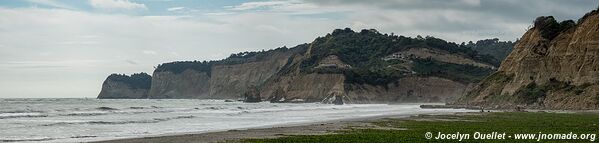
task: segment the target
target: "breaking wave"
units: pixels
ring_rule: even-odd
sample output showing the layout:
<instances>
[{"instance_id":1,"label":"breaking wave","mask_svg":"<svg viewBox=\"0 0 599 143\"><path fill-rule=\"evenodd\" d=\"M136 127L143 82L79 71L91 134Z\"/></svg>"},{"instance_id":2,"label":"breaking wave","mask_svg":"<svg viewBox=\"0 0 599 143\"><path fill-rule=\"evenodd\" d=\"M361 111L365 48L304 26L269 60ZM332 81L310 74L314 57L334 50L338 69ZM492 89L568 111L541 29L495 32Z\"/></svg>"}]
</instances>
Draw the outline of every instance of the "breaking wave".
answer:
<instances>
[{"instance_id":1,"label":"breaking wave","mask_svg":"<svg viewBox=\"0 0 599 143\"><path fill-rule=\"evenodd\" d=\"M186 119L195 118L195 116L190 116L192 115L188 116L179 116L175 117L159 118L155 118L148 120L139 120L119 121L96 121L76 122L60 122L56 123L46 124L40 125L43 126L57 126L66 125L85 124L102 124L107 125L126 124L145 123L155 123L173 120L180 119Z\"/></svg>"}]
</instances>

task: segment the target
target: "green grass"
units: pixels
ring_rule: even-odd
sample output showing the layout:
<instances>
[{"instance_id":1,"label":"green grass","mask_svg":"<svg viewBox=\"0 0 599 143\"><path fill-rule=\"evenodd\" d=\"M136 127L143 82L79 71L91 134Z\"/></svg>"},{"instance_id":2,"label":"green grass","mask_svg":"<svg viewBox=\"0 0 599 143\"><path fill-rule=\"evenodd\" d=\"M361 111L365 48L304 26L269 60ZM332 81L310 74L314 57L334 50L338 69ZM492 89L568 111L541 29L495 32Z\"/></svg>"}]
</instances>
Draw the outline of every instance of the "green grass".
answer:
<instances>
[{"instance_id":1,"label":"green grass","mask_svg":"<svg viewBox=\"0 0 599 143\"><path fill-rule=\"evenodd\" d=\"M530 133L535 134L540 132L545 133L590 133L595 134L599 133L599 114L583 113L537 113L525 112L521 113L511 112L505 112L503 113L491 113L467 115L435 115L423 116L407 119L390 119L372 123L378 126L383 127L401 128L406 130L363 129L353 129L346 131L341 131L337 134L323 135L306 135L290 136L273 139L251 139L243 140L240 142L263 143L301 143L324 142L342 143L355 142L367 142L371 143L382 142L459 142L456 140L427 140L424 136L426 132L431 132L436 136L437 132L448 133L469 133L471 139L461 141L465 142L538 142L535 140L515 140L511 139L501 140L474 140L472 133L477 132L487 133L494 132L504 132L508 135L516 133ZM589 142L589 140L542 140L542 142Z\"/></svg>"}]
</instances>

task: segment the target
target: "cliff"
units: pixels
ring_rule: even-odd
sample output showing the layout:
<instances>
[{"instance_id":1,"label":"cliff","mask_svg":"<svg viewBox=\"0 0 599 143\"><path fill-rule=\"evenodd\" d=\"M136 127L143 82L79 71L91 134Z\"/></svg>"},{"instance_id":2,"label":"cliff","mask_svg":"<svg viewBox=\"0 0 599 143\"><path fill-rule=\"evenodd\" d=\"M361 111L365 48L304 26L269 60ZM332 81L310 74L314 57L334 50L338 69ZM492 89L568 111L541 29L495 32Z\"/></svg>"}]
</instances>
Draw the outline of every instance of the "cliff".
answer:
<instances>
[{"instance_id":1,"label":"cliff","mask_svg":"<svg viewBox=\"0 0 599 143\"><path fill-rule=\"evenodd\" d=\"M336 30L326 36L317 38L309 44L302 44L291 48L283 47L267 51L238 53L220 61L184 61L165 63L158 66L153 73L151 86L147 98L183 98L212 99L249 99L254 103L258 97L265 101L278 102L317 102L341 104L341 102L358 103L432 102L440 102L453 101L464 93L465 89L472 83L480 80L495 70L497 59L487 55L481 55L468 47L432 37L420 37L413 38L394 35L382 34L375 30L363 30L359 33L347 28Z\"/></svg>"},{"instance_id":2,"label":"cliff","mask_svg":"<svg viewBox=\"0 0 599 143\"><path fill-rule=\"evenodd\" d=\"M100 93L97 98L102 99L140 99L148 97L148 91L150 90L151 80L151 76L145 73L140 73L138 74L134 74L130 76L117 74L113 74L107 77L107 78L102 85L102 89Z\"/></svg>"},{"instance_id":3,"label":"cliff","mask_svg":"<svg viewBox=\"0 0 599 143\"><path fill-rule=\"evenodd\" d=\"M282 48L261 53L248 54L240 53L239 56L235 55L222 61L200 62L180 62L166 63L158 66L153 75L151 89L149 93L149 98L177 98L184 99L188 98L215 99L235 99L240 98L250 87L259 85L276 73L286 64L288 59L301 51L301 47L293 49Z\"/></svg>"},{"instance_id":4,"label":"cliff","mask_svg":"<svg viewBox=\"0 0 599 143\"><path fill-rule=\"evenodd\" d=\"M294 59L290 66L269 80L262 86L261 95L272 102L288 102L299 101L333 103L338 96L342 98L344 102L355 103L387 103L410 102L442 102L453 101L464 93L469 84L487 75L495 68L491 63L491 59L475 58L480 56L470 49L432 37L422 38L412 38L381 34L374 30L363 30L359 33L347 29L335 31L327 36L318 38L310 44L305 54Z\"/></svg>"},{"instance_id":5,"label":"cliff","mask_svg":"<svg viewBox=\"0 0 599 143\"><path fill-rule=\"evenodd\" d=\"M483 106L491 108L515 108L515 106L526 106L530 108L559 109L599 109L599 41L599 11L595 10L587 14L576 23L570 20L558 23L550 16L537 18L532 28L525 33L509 55L502 63L498 71L481 82L470 92L456 103L463 104Z\"/></svg>"}]
</instances>

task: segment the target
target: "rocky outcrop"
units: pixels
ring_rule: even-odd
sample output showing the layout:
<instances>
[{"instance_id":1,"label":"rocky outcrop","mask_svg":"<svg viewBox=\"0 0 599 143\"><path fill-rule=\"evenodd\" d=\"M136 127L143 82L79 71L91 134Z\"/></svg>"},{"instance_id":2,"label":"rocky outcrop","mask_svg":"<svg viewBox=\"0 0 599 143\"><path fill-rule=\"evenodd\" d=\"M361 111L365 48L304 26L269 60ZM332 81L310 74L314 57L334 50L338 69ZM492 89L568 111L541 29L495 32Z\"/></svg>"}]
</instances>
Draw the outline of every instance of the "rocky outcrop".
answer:
<instances>
[{"instance_id":1,"label":"rocky outcrop","mask_svg":"<svg viewBox=\"0 0 599 143\"><path fill-rule=\"evenodd\" d=\"M262 101L262 99L259 92L257 87L253 86L251 86L244 94L244 99L243 101L247 103L251 103L260 102Z\"/></svg>"},{"instance_id":2,"label":"rocky outcrop","mask_svg":"<svg viewBox=\"0 0 599 143\"><path fill-rule=\"evenodd\" d=\"M100 93L97 98L100 99L143 99L148 97L148 93L150 89L151 79L150 75L143 73L135 74L129 76L125 75L113 74L108 77L107 78L102 85L102 89Z\"/></svg>"},{"instance_id":3,"label":"rocky outcrop","mask_svg":"<svg viewBox=\"0 0 599 143\"><path fill-rule=\"evenodd\" d=\"M530 108L563 109L599 109L599 41L599 11L595 10L585 15L575 26L573 21L556 22L552 17L538 17L533 28L526 32L516 44L512 52L503 62L496 73L486 78L467 95L460 99L457 104L475 105L496 108L514 108L518 106L526 106Z\"/></svg>"}]
</instances>

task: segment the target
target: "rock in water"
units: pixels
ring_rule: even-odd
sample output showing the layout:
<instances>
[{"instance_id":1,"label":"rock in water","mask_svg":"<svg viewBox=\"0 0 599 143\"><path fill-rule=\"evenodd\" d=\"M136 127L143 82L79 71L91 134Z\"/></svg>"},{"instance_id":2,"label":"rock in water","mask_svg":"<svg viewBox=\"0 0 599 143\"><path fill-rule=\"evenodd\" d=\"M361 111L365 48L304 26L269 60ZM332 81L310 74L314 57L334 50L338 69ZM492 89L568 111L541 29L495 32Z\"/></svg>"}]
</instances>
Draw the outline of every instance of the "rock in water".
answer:
<instances>
[{"instance_id":1,"label":"rock in water","mask_svg":"<svg viewBox=\"0 0 599 143\"><path fill-rule=\"evenodd\" d=\"M335 101L334 99L333 104L338 105L343 105L344 104L343 100L343 96L337 95L335 97Z\"/></svg>"},{"instance_id":2,"label":"rock in water","mask_svg":"<svg viewBox=\"0 0 599 143\"><path fill-rule=\"evenodd\" d=\"M253 87L249 88L250 90L244 93L244 102L252 103L261 102L261 98L260 93L256 87Z\"/></svg>"},{"instance_id":3,"label":"rock in water","mask_svg":"<svg viewBox=\"0 0 599 143\"><path fill-rule=\"evenodd\" d=\"M273 103L278 103L285 102L284 92L282 88L278 87L280 88L277 88L273 94L269 99L270 102Z\"/></svg>"}]
</instances>

